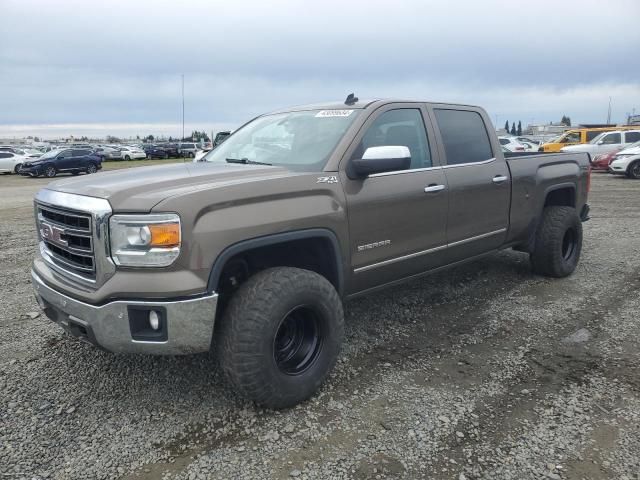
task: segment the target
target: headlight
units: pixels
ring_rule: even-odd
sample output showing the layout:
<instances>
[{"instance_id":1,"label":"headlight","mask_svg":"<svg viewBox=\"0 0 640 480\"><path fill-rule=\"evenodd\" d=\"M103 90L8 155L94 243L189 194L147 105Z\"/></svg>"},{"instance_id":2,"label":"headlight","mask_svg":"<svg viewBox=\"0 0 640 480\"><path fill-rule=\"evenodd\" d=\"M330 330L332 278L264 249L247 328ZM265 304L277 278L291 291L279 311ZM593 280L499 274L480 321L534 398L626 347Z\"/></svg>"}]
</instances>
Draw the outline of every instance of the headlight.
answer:
<instances>
[{"instance_id":1,"label":"headlight","mask_svg":"<svg viewBox=\"0 0 640 480\"><path fill-rule=\"evenodd\" d=\"M180 254L181 234L180 217L176 214L149 214L147 215L113 215L110 220L110 233L111 255L116 265L127 266L135 266L162 267L170 265Z\"/></svg>"}]
</instances>

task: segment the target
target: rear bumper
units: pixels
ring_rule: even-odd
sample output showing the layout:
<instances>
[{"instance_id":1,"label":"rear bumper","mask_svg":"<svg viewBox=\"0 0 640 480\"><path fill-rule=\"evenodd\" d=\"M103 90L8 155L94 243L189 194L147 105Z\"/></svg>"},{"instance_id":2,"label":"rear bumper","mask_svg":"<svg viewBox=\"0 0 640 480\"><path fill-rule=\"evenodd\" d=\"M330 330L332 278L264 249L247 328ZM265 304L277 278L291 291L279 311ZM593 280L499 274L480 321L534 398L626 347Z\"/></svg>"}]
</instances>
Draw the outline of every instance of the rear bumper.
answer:
<instances>
[{"instance_id":1,"label":"rear bumper","mask_svg":"<svg viewBox=\"0 0 640 480\"><path fill-rule=\"evenodd\" d=\"M37 301L44 312L49 318L73 336L114 353L136 353L160 355L177 355L197 353L210 350L218 298L216 293L193 299L171 301L155 300L134 301L130 300L114 301L98 306L85 303L67 296L51 288L32 270L31 275ZM148 325L148 315L151 310L158 312L160 319L160 329L154 332Z\"/></svg>"}]
</instances>

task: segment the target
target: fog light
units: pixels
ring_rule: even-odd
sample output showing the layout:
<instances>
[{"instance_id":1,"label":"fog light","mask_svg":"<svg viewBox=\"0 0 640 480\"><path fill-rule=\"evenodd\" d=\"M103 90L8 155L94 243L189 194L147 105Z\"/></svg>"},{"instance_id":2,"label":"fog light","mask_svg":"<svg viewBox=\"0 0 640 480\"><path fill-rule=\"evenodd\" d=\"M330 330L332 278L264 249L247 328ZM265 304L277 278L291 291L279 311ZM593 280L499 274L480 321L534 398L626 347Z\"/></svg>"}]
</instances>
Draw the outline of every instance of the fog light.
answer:
<instances>
[{"instance_id":1,"label":"fog light","mask_svg":"<svg viewBox=\"0 0 640 480\"><path fill-rule=\"evenodd\" d=\"M149 323L152 329L154 330L158 330L160 326L160 321L159 316L157 312L153 310L152 309L149 313Z\"/></svg>"}]
</instances>

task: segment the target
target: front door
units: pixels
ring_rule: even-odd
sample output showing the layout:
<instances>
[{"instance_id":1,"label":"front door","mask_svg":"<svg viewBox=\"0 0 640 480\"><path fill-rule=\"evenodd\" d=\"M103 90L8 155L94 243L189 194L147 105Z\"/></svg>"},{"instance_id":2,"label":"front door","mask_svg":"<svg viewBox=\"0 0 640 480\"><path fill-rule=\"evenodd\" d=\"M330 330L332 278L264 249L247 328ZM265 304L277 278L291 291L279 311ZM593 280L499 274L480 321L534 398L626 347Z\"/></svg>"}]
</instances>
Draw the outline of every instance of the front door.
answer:
<instances>
[{"instance_id":1,"label":"front door","mask_svg":"<svg viewBox=\"0 0 640 480\"><path fill-rule=\"evenodd\" d=\"M360 158L368 147L385 145L409 147L411 155L411 165L409 170L373 174L364 179L351 179L343 172L342 177L347 203L351 250L351 283L353 291L362 291L434 268L443 258L435 253L446 248L447 182L441 166L435 161L429 137L433 138L433 131L428 123L429 136L425 127L426 110L416 104L397 104L382 107L369 118L347 153L348 160Z\"/></svg>"},{"instance_id":2,"label":"front door","mask_svg":"<svg viewBox=\"0 0 640 480\"><path fill-rule=\"evenodd\" d=\"M511 192L511 182L509 169L502 155L495 158L489 135L490 123L485 122L482 113L466 107L454 108L441 108L433 107L433 113L440 143L445 155L444 171L449 188L449 197L447 231L447 254L449 262L459 261L500 247L504 242L507 232Z\"/></svg>"}]
</instances>

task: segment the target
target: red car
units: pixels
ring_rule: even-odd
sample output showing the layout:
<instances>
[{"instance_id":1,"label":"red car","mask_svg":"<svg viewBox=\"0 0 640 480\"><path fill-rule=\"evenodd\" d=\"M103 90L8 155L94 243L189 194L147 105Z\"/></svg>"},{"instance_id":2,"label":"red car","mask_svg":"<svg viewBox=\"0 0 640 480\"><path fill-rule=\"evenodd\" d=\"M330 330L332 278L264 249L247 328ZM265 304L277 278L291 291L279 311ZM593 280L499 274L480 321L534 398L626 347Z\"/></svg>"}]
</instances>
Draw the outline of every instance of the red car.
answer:
<instances>
[{"instance_id":1,"label":"red car","mask_svg":"<svg viewBox=\"0 0 640 480\"><path fill-rule=\"evenodd\" d=\"M591 159L591 167L592 171L602 171L607 172L609 168L609 165L620 150L621 149L616 149L616 150L602 154L598 155Z\"/></svg>"}]
</instances>

